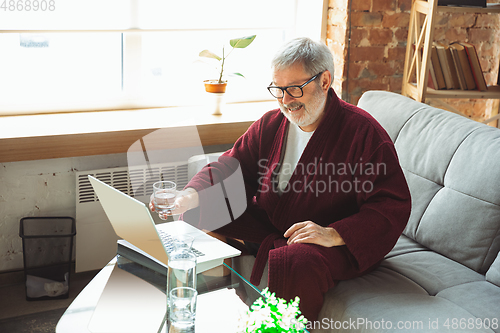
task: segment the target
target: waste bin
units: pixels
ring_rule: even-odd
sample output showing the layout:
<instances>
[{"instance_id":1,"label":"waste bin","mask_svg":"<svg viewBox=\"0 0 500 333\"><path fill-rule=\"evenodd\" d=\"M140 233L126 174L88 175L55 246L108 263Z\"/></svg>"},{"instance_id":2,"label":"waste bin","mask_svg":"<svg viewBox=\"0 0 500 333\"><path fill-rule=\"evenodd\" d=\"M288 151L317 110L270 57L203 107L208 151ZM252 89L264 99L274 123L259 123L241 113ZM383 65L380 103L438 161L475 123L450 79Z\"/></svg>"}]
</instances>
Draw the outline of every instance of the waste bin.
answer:
<instances>
[{"instance_id":1,"label":"waste bin","mask_svg":"<svg viewBox=\"0 0 500 333\"><path fill-rule=\"evenodd\" d=\"M76 227L74 218L70 217L25 217L20 220L20 237L22 238L25 282L26 288L26 300L33 300L58 299L68 298L73 245L73 240L76 233Z\"/></svg>"}]
</instances>

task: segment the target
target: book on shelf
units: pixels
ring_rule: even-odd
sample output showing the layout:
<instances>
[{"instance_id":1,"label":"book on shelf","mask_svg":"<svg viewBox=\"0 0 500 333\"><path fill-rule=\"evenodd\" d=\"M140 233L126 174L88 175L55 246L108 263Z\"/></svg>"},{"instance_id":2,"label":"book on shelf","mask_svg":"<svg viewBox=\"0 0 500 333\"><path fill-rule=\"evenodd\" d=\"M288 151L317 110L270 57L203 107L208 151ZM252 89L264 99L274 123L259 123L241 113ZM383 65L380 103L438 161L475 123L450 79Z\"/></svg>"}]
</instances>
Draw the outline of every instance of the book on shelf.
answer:
<instances>
[{"instance_id":1,"label":"book on shelf","mask_svg":"<svg viewBox=\"0 0 500 333\"><path fill-rule=\"evenodd\" d=\"M433 68L436 81L435 82L435 87L438 89L447 89L447 87L443 73L438 56L436 46L432 44L431 51L431 67Z\"/></svg>"},{"instance_id":2,"label":"book on shelf","mask_svg":"<svg viewBox=\"0 0 500 333\"><path fill-rule=\"evenodd\" d=\"M453 61L449 47L443 44L439 43L434 43L439 60L440 65L442 70L447 90L448 89L460 89L460 87L454 66Z\"/></svg>"},{"instance_id":3,"label":"book on shelf","mask_svg":"<svg viewBox=\"0 0 500 333\"><path fill-rule=\"evenodd\" d=\"M457 56L465 82L465 90L472 90L476 89L476 85L467 53L464 46L457 42L449 45L456 51Z\"/></svg>"},{"instance_id":4,"label":"book on shelf","mask_svg":"<svg viewBox=\"0 0 500 333\"><path fill-rule=\"evenodd\" d=\"M464 75L461 66L457 51L455 48L450 47L450 49L452 56L453 62L457 76L459 84L461 90L467 90L467 86L466 85Z\"/></svg>"},{"instance_id":5,"label":"book on shelf","mask_svg":"<svg viewBox=\"0 0 500 333\"><path fill-rule=\"evenodd\" d=\"M471 68L473 76L477 89L481 91L487 91L488 89L483 73L475 47L471 44L466 42L459 43L465 48Z\"/></svg>"},{"instance_id":6,"label":"book on shelf","mask_svg":"<svg viewBox=\"0 0 500 333\"><path fill-rule=\"evenodd\" d=\"M451 48L449 46L445 46L446 55L448 67L449 67L451 76L453 83L453 88L451 89L461 89L457 72L454 62Z\"/></svg>"},{"instance_id":7,"label":"book on shelf","mask_svg":"<svg viewBox=\"0 0 500 333\"><path fill-rule=\"evenodd\" d=\"M429 70L427 80L427 87L434 89L470 90L489 91L484 77L475 46L470 43L464 42L455 42L449 45L446 45L435 41L430 48ZM500 86L500 73L499 71L498 83ZM423 53L423 47L419 50Z\"/></svg>"}]
</instances>

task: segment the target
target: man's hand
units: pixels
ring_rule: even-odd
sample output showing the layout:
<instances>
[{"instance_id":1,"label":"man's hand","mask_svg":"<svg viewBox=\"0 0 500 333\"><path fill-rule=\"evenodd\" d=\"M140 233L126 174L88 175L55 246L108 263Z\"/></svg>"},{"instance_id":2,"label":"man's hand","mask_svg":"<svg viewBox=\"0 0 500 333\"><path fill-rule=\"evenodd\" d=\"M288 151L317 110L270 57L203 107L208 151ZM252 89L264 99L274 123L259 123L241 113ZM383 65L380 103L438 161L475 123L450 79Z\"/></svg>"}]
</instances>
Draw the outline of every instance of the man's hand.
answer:
<instances>
[{"instance_id":1,"label":"man's hand","mask_svg":"<svg viewBox=\"0 0 500 333\"><path fill-rule=\"evenodd\" d=\"M178 215L182 214L191 209L198 207L199 203L199 198L198 194L196 190L192 188L188 188L184 190L177 192L177 196L174 203L175 207L172 210L170 214L165 214L165 217L172 215ZM155 208L153 195L151 195L150 200L149 207L151 211L156 212Z\"/></svg>"},{"instance_id":2,"label":"man's hand","mask_svg":"<svg viewBox=\"0 0 500 333\"><path fill-rule=\"evenodd\" d=\"M284 234L284 238L289 238L287 242L288 245L295 243L311 243L320 245L326 247L338 246L346 244L342 238L334 228L328 227L323 227L311 221L305 221L296 223L289 228Z\"/></svg>"}]
</instances>

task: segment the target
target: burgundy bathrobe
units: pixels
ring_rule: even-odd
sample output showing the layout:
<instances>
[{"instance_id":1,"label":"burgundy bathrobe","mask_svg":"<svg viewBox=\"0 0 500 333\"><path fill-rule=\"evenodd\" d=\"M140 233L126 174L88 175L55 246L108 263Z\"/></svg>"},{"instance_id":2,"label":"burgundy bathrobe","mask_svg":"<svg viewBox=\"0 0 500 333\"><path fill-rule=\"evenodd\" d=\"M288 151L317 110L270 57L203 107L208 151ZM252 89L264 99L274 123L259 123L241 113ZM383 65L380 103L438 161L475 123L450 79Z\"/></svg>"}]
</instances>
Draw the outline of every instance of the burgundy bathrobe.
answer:
<instances>
[{"instance_id":1,"label":"burgundy bathrobe","mask_svg":"<svg viewBox=\"0 0 500 333\"><path fill-rule=\"evenodd\" d=\"M240 165L248 204L245 212L231 223L214 231L226 236L261 244L252 273L251 282L255 285L259 284L266 262L269 261L268 285L271 291L288 300L299 295L301 312L310 320L316 320L322 306L324 293L339 281L359 276L374 269L395 244L409 218L411 202L408 188L391 139L379 123L366 112L339 99L330 88L324 117L308 143L289 182L289 187L280 197L275 189L273 172L283 158L289 122L278 109L269 112L256 122L238 139L233 148L222 155L218 161L207 166L190 181L187 187L192 187L200 193L200 207L184 214L184 219L203 228L205 223L209 224L211 199L203 190L219 182L232 174ZM297 244L287 245L283 233L295 223L310 220L324 227L334 227L344 241L346 245L328 248L314 244Z\"/></svg>"}]
</instances>

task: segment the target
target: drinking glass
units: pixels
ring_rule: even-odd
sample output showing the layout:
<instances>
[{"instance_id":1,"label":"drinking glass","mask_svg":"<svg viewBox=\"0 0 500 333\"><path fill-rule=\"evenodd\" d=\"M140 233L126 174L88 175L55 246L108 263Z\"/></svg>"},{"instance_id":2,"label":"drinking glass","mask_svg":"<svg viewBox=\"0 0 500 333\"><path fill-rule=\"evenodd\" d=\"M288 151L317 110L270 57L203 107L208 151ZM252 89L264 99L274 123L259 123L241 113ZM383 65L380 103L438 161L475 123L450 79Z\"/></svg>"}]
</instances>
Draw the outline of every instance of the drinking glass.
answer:
<instances>
[{"instance_id":1,"label":"drinking glass","mask_svg":"<svg viewBox=\"0 0 500 333\"><path fill-rule=\"evenodd\" d=\"M197 292L194 288L184 287L179 287L171 290L169 294L169 309L170 327L171 331L180 332L194 332L196 311Z\"/></svg>"},{"instance_id":2,"label":"drinking glass","mask_svg":"<svg viewBox=\"0 0 500 333\"><path fill-rule=\"evenodd\" d=\"M175 235L173 238L173 251L179 253L179 252L190 251L192 250L192 245L194 241L194 237L192 235L186 234L178 234L180 235Z\"/></svg>"},{"instance_id":3,"label":"drinking glass","mask_svg":"<svg viewBox=\"0 0 500 333\"><path fill-rule=\"evenodd\" d=\"M172 214L172 210L175 206L174 207L175 200L177 196L176 183L169 181L160 181L154 183L153 186L154 199L155 209L158 213L160 219L165 220Z\"/></svg>"},{"instance_id":4,"label":"drinking glass","mask_svg":"<svg viewBox=\"0 0 500 333\"><path fill-rule=\"evenodd\" d=\"M169 254L167 280L167 295L173 289L179 287L185 287L196 288L196 265L197 261L196 256L191 249L194 237L189 235L178 235L173 237L174 250Z\"/></svg>"}]
</instances>

